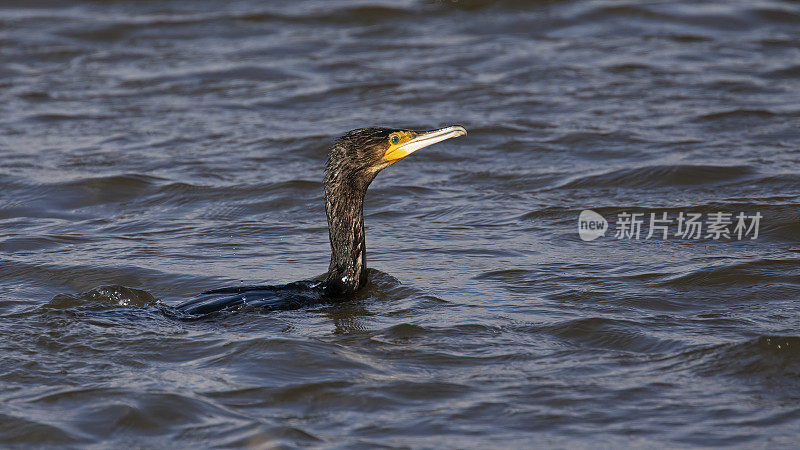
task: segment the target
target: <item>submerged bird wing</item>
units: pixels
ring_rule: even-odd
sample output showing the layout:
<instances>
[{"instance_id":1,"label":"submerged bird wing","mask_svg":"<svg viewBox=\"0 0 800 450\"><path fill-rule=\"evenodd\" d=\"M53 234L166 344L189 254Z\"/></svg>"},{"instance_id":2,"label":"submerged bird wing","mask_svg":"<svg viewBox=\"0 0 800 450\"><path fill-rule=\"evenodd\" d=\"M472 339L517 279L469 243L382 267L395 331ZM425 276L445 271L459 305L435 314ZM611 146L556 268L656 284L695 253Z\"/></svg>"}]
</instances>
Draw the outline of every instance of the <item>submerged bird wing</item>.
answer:
<instances>
[{"instance_id":1,"label":"submerged bird wing","mask_svg":"<svg viewBox=\"0 0 800 450\"><path fill-rule=\"evenodd\" d=\"M321 283L316 281L300 281L285 285L265 286L253 286L231 287L211 290L201 293L196 297L176 307L178 311L195 316L210 314L216 312L233 310L245 307L268 310L292 310L323 303L325 302Z\"/></svg>"}]
</instances>

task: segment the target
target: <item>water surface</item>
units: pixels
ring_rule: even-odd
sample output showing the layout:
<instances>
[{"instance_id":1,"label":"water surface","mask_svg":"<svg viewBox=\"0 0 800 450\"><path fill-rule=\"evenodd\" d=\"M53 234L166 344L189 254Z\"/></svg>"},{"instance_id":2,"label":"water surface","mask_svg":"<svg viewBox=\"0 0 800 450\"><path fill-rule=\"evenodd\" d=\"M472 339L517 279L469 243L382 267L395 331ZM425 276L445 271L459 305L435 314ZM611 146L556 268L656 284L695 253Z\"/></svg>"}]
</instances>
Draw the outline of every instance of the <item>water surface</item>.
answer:
<instances>
[{"instance_id":1,"label":"water surface","mask_svg":"<svg viewBox=\"0 0 800 450\"><path fill-rule=\"evenodd\" d=\"M647 2L623 1L188 1L0 2L0 373L0 442L7 446L100 447L318 446L323 447L649 447L733 446L786 448L800 446L800 212L800 5L789 1ZM327 146L346 130L373 125L425 129L461 123L471 134L421 151L379 175L368 193L365 207L371 283L356 299L342 304L271 313L248 309L195 321L178 320L170 308L206 289L247 284L281 284L324 274L329 256L321 181ZM613 230L591 243L578 238L577 217L590 208L614 223L622 212L762 214L758 239L615 239Z\"/></svg>"}]
</instances>

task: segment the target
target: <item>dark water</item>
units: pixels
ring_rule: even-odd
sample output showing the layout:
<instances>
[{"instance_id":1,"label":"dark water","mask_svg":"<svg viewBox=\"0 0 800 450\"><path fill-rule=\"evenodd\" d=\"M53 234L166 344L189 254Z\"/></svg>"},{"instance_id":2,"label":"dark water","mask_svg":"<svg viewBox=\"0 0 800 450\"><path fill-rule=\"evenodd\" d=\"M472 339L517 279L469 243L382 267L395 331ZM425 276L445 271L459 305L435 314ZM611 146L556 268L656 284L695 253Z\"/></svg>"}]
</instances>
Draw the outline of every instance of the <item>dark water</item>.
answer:
<instances>
[{"instance_id":1,"label":"dark water","mask_svg":"<svg viewBox=\"0 0 800 450\"><path fill-rule=\"evenodd\" d=\"M800 3L782 1L349 1L47 1L3 2L0 13L0 441L3 446L133 447L284 446L357 447L654 447L725 446L797 448L800 438ZM291 282L324 274L329 256L321 180L327 145L346 130L371 125L427 129L458 123L470 130L469 136L427 148L380 174L368 194L365 208L371 284L352 302L274 313L246 310L189 322L176 319L170 308L206 289L247 284ZM757 239L614 238L620 213L762 215ZM584 243L577 234L578 214L590 208L612 222L606 236Z\"/></svg>"}]
</instances>

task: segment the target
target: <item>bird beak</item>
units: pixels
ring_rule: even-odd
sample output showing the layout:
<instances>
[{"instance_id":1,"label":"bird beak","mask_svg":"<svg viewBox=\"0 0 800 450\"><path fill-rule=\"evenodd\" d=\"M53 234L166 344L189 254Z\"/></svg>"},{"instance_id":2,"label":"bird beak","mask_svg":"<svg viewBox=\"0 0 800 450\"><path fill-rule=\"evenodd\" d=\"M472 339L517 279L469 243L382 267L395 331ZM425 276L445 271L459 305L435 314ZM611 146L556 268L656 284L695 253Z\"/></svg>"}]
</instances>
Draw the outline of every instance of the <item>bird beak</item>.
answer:
<instances>
[{"instance_id":1,"label":"bird beak","mask_svg":"<svg viewBox=\"0 0 800 450\"><path fill-rule=\"evenodd\" d=\"M442 141L448 139L466 135L467 133L466 129L461 126L452 126L436 130L420 133L410 140L395 147L390 148L385 154L385 159L391 162L395 162L403 158L420 149Z\"/></svg>"}]
</instances>

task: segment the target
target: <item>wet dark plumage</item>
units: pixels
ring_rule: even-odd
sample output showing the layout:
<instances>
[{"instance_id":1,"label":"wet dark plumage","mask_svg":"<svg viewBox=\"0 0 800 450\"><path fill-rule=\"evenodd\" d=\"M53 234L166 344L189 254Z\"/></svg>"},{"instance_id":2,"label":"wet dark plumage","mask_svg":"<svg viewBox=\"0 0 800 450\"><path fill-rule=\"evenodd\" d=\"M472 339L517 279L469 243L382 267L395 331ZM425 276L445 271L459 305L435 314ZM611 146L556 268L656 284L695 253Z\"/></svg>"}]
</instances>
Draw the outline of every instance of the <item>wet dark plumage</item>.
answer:
<instances>
[{"instance_id":1,"label":"wet dark plumage","mask_svg":"<svg viewBox=\"0 0 800 450\"><path fill-rule=\"evenodd\" d=\"M363 201L368 187L378 173L393 162L385 160L384 156L390 145L389 138L392 133L401 132L416 134L407 130L373 127L353 130L338 138L330 149L324 178L325 204L332 253L328 272L323 281L310 280L275 286L249 286L224 288L207 291L177 307L183 312L195 315L205 314L246 305L258 308L277 310L295 309L314 304L339 301L351 295L367 283L365 232L363 214Z\"/></svg>"},{"instance_id":2,"label":"wet dark plumage","mask_svg":"<svg viewBox=\"0 0 800 450\"><path fill-rule=\"evenodd\" d=\"M365 128L351 131L337 140L331 150L326 168L325 183L326 212L332 251L330 264L324 287L326 294L334 297L350 294L366 284L366 253L363 214L363 199L369 185L374 179L378 172L390 164L382 158L389 146L388 139L390 134L399 130L383 128Z\"/></svg>"}]
</instances>

